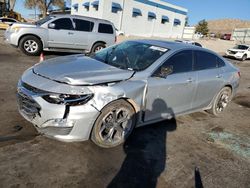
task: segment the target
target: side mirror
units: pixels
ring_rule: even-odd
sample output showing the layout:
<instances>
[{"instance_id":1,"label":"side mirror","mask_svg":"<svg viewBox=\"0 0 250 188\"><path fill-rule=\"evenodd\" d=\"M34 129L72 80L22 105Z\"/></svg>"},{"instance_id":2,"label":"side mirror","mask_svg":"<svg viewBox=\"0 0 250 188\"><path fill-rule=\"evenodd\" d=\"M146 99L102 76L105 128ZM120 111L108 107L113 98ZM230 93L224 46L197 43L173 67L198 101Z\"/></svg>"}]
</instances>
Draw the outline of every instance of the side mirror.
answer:
<instances>
[{"instance_id":1,"label":"side mirror","mask_svg":"<svg viewBox=\"0 0 250 188\"><path fill-rule=\"evenodd\" d=\"M167 76L173 72L173 66L171 66L163 67L165 66L161 67L160 73L160 77L166 78Z\"/></svg>"},{"instance_id":2,"label":"side mirror","mask_svg":"<svg viewBox=\"0 0 250 188\"><path fill-rule=\"evenodd\" d=\"M56 25L53 23L49 23L48 26L48 28L53 29L55 29Z\"/></svg>"}]
</instances>

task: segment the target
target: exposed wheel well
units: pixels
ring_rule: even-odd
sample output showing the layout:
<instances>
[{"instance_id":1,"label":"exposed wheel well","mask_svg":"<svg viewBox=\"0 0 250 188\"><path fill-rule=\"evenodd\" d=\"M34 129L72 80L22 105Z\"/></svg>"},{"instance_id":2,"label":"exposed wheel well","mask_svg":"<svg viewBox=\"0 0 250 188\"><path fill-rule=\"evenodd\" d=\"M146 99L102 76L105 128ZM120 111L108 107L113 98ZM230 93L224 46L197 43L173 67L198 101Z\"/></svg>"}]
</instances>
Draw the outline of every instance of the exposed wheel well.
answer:
<instances>
[{"instance_id":1,"label":"exposed wheel well","mask_svg":"<svg viewBox=\"0 0 250 188\"><path fill-rule=\"evenodd\" d=\"M232 90L230 91L233 92L233 87L229 84L228 84L223 87L228 87Z\"/></svg>"},{"instance_id":2,"label":"exposed wheel well","mask_svg":"<svg viewBox=\"0 0 250 188\"><path fill-rule=\"evenodd\" d=\"M106 45L106 42L102 41L98 41L93 44L92 45L91 49L92 49L94 45L98 43L102 43L102 44Z\"/></svg>"},{"instance_id":3,"label":"exposed wheel well","mask_svg":"<svg viewBox=\"0 0 250 188\"><path fill-rule=\"evenodd\" d=\"M32 36L38 38L42 43L42 45L44 45L43 42L40 37L34 34L25 34L21 36L18 41L18 46L19 46L21 39L27 36Z\"/></svg>"}]
</instances>

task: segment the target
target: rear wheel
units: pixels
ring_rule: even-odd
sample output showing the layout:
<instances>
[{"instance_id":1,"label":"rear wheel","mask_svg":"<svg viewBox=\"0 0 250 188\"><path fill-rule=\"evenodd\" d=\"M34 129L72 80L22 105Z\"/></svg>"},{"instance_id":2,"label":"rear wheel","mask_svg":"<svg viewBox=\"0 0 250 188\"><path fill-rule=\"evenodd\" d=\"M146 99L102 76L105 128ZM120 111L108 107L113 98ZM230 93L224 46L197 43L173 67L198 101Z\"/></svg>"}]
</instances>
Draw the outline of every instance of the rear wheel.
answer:
<instances>
[{"instance_id":1,"label":"rear wheel","mask_svg":"<svg viewBox=\"0 0 250 188\"><path fill-rule=\"evenodd\" d=\"M102 49L106 47L104 43L99 42L95 44L94 44L91 50L91 53L94 53L101 50Z\"/></svg>"},{"instance_id":2,"label":"rear wheel","mask_svg":"<svg viewBox=\"0 0 250 188\"><path fill-rule=\"evenodd\" d=\"M135 125L135 113L134 109L129 103L124 100L118 100L109 104L101 110L101 113L97 119L94 125L91 135L91 140L96 144L101 147L108 148L114 147L124 142L131 133Z\"/></svg>"},{"instance_id":3,"label":"rear wheel","mask_svg":"<svg viewBox=\"0 0 250 188\"><path fill-rule=\"evenodd\" d=\"M20 40L19 47L23 53L27 54L25 55L33 56L40 55L40 54L42 51L42 42L37 37L33 36L25 36Z\"/></svg>"},{"instance_id":4,"label":"rear wheel","mask_svg":"<svg viewBox=\"0 0 250 188\"><path fill-rule=\"evenodd\" d=\"M241 60L244 61L247 59L247 55L245 54L244 54Z\"/></svg>"},{"instance_id":5,"label":"rear wheel","mask_svg":"<svg viewBox=\"0 0 250 188\"><path fill-rule=\"evenodd\" d=\"M216 116L217 116L222 112L223 112L230 101L231 100L232 92L231 88L227 87L224 87L217 95L212 103L212 108L208 110L208 112Z\"/></svg>"}]
</instances>

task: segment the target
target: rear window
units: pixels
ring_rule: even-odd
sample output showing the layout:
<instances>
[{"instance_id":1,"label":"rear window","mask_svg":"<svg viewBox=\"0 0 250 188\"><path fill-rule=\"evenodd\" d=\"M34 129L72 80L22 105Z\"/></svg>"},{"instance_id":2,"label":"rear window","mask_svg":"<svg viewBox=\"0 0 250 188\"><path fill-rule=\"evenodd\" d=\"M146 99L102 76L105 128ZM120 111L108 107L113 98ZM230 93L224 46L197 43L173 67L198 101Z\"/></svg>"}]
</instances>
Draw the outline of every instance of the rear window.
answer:
<instances>
[{"instance_id":1,"label":"rear window","mask_svg":"<svg viewBox=\"0 0 250 188\"><path fill-rule=\"evenodd\" d=\"M225 66L225 62L221 59L218 57L217 58L217 63L218 65L216 66L221 67Z\"/></svg>"},{"instance_id":2,"label":"rear window","mask_svg":"<svg viewBox=\"0 0 250 188\"><path fill-rule=\"evenodd\" d=\"M75 30L80 31L91 32L93 30L94 24L94 23L89 21L78 19L73 19L73 20L75 24Z\"/></svg>"},{"instance_id":3,"label":"rear window","mask_svg":"<svg viewBox=\"0 0 250 188\"><path fill-rule=\"evenodd\" d=\"M195 56L196 58L194 66L194 70L200 70L216 68L217 66L217 56L216 56L213 54L207 52L201 51L195 51Z\"/></svg>"},{"instance_id":4,"label":"rear window","mask_svg":"<svg viewBox=\"0 0 250 188\"><path fill-rule=\"evenodd\" d=\"M112 25L108 24L106 24L100 23L98 28L98 32L101 33L113 34L114 33Z\"/></svg>"}]
</instances>

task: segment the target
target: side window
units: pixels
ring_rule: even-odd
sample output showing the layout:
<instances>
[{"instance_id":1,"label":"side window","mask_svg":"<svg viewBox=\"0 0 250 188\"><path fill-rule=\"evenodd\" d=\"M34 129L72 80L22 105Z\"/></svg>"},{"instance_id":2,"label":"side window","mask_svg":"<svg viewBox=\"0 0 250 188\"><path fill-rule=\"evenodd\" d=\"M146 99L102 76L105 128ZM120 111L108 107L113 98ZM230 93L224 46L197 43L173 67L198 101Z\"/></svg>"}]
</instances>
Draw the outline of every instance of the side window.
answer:
<instances>
[{"instance_id":1,"label":"side window","mask_svg":"<svg viewBox=\"0 0 250 188\"><path fill-rule=\"evenodd\" d=\"M217 66L217 57L213 54L207 52L201 51L195 51L195 57L194 70L200 70L216 68Z\"/></svg>"},{"instance_id":2,"label":"side window","mask_svg":"<svg viewBox=\"0 0 250 188\"><path fill-rule=\"evenodd\" d=\"M71 19L67 18L61 18L59 19L58 19L52 22L53 23L55 24L55 29L69 30L73 30L73 27Z\"/></svg>"},{"instance_id":3,"label":"side window","mask_svg":"<svg viewBox=\"0 0 250 188\"><path fill-rule=\"evenodd\" d=\"M218 57L217 58L217 65L218 67L222 67L225 66L225 62L221 59Z\"/></svg>"},{"instance_id":4,"label":"side window","mask_svg":"<svg viewBox=\"0 0 250 188\"><path fill-rule=\"evenodd\" d=\"M73 19L73 20L75 24L75 30L80 31L91 32L93 30L94 24L94 23L89 21L78 19Z\"/></svg>"},{"instance_id":5,"label":"side window","mask_svg":"<svg viewBox=\"0 0 250 188\"><path fill-rule=\"evenodd\" d=\"M112 25L108 24L104 24L100 23L98 28L98 32L101 33L113 34L114 33Z\"/></svg>"},{"instance_id":6,"label":"side window","mask_svg":"<svg viewBox=\"0 0 250 188\"><path fill-rule=\"evenodd\" d=\"M192 71L192 66L193 58L192 51L190 50L185 50L180 52L179 52L168 59L157 71L154 75L159 75L162 69L162 68L166 68L171 67L172 69L172 74L176 73L180 73Z\"/></svg>"}]
</instances>

